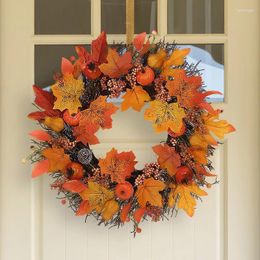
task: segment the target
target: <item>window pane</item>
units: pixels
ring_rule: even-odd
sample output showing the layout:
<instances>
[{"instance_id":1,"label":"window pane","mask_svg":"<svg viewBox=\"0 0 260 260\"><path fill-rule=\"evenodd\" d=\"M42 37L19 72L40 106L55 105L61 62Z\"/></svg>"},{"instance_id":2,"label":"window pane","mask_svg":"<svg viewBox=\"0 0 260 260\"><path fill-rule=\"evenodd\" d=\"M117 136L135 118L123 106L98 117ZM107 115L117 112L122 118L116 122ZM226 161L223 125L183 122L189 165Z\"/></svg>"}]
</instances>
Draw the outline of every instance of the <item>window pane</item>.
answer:
<instances>
[{"instance_id":1,"label":"window pane","mask_svg":"<svg viewBox=\"0 0 260 260\"><path fill-rule=\"evenodd\" d=\"M91 34L91 0L54 0L35 0L35 34Z\"/></svg>"},{"instance_id":2,"label":"window pane","mask_svg":"<svg viewBox=\"0 0 260 260\"><path fill-rule=\"evenodd\" d=\"M187 58L187 62L190 63L196 64L199 62L197 69L201 71L206 91L207 90L215 90L220 91L223 95L212 95L208 97L211 102L224 102L224 45L222 44L199 44L197 45L179 45L180 48L191 48L190 53Z\"/></svg>"},{"instance_id":3,"label":"window pane","mask_svg":"<svg viewBox=\"0 0 260 260\"><path fill-rule=\"evenodd\" d=\"M157 30L157 0L136 0L135 3L135 33L139 33L144 32L151 33L152 30Z\"/></svg>"},{"instance_id":4,"label":"window pane","mask_svg":"<svg viewBox=\"0 0 260 260\"><path fill-rule=\"evenodd\" d=\"M76 55L74 45L36 45L35 48L35 84L43 88L52 85L54 82L53 75L58 72L60 72L61 63L61 59L62 57L69 58L74 55ZM89 49L89 46L84 46L88 49Z\"/></svg>"},{"instance_id":5,"label":"window pane","mask_svg":"<svg viewBox=\"0 0 260 260\"><path fill-rule=\"evenodd\" d=\"M109 34L125 34L126 28L126 4L125 0L102 0L101 3L101 27L102 31L106 31L108 35Z\"/></svg>"},{"instance_id":6,"label":"window pane","mask_svg":"<svg viewBox=\"0 0 260 260\"><path fill-rule=\"evenodd\" d=\"M224 33L224 0L168 0L168 34L172 34L177 33L181 34L184 33Z\"/></svg>"}]
</instances>

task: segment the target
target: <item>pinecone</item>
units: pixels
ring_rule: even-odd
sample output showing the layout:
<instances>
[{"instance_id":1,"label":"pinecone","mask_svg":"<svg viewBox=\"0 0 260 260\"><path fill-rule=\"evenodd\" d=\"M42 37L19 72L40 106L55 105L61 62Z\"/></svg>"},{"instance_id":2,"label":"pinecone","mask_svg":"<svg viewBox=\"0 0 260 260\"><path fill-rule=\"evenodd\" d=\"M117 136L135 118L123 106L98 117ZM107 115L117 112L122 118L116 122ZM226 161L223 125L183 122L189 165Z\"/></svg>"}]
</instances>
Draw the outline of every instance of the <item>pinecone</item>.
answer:
<instances>
[{"instance_id":1,"label":"pinecone","mask_svg":"<svg viewBox=\"0 0 260 260\"><path fill-rule=\"evenodd\" d=\"M79 151L77 155L78 161L83 164L86 165L87 165L92 161L93 155L91 150L87 148L84 148L80 150Z\"/></svg>"}]
</instances>

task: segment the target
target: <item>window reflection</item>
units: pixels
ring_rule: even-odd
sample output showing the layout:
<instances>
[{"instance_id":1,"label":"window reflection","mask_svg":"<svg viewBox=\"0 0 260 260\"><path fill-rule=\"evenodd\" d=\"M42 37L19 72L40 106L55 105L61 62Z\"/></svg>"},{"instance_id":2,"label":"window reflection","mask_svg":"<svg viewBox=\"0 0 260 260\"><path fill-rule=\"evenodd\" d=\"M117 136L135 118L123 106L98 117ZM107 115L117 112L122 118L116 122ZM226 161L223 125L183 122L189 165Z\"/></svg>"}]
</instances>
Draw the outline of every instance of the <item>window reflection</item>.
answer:
<instances>
[{"instance_id":1,"label":"window reflection","mask_svg":"<svg viewBox=\"0 0 260 260\"><path fill-rule=\"evenodd\" d=\"M51 0L35 0L35 34L91 34L91 1L89 0Z\"/></svg>"},{"instance_id":2,"label":"window reflection","mask_svg":"<svg viewBox=\"0 0 260 260\"><path fill-rule=\"evenodd\" d=\"M190 33L224 33L224 0L168 0L168 6L167 10L168 14L168 34L172 34L177 33L181 34Z\"/></svg>"},{"instance_id":3,"label":"window reflection","mask_svg":"<svg viewBox=\"0 0 260 260\"><path fill-rule=\"evenodd\" d=\"M209 96L208 100L212 102L224 102L224 45L222 44L200 44L198 45L179 45L178 48L190 48L191 50L187 58L188 63L198 64L197 66L198 70L201 70L202 75L204 84L206 90L213 90L220 91L223 95L213 95Z\"/></svg>"},{"instance_id":4,"label":"window reflection","mask_svg":"<svg viewBox=\"0 0 260 260\"><path fill-rule=\"evenodd\" d=\"M101 27L102 31L106 31L108 35L109 34L125 34L126 28L126 4L125 0L102 0L101 3Z\"/></svg>"},{"instance_id":5,"label":"window reflection","mask_svg":"<svg viewBox=\"0 0 260 260\"><path fill-rule=\"evenodd\" d=\"M74 45L36 45L35 48L35 84L39 86L39 87L44 87L52 85L54 82L53 75L56 73L61 71L61 61L62 57L68 58L69 59L72 55L76 56L75 47ZM90 49L90 46L84 46L88 49Z\"/></svg>"},{"instance_id":6,"label":"window reflection","mask_svg":"<svg viewBox=\"0 0 260 260\"><path fill-rule=\"evenodd\" d=\"M157 0L135 0L135 33L139 33L144 32L151 33L153 29L154 30L157 30Z\"/></svg>"}]
</instances>

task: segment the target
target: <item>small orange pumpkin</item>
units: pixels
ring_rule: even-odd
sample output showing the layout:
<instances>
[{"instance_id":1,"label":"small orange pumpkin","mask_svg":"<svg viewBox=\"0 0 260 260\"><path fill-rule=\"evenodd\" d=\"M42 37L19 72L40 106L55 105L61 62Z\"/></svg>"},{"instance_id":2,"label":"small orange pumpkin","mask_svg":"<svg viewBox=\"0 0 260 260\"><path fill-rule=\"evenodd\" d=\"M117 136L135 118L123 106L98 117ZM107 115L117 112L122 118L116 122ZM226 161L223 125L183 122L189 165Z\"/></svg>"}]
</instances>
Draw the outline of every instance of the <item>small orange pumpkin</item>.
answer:
<instances>
[{"instance_id":1,"label":"small orange pumpkin","mask_svg":"<svg viewBox=\"0 0 260 260\"><path fill-rule=\"evenodd\" d=\"M148 67L145 67L143 71L138 72L136 78L138 83L143 86L146 86L152 83L154 79L154 72L151 68L147 66Z\"/></svg>"},{"instance_id":2,"label":"small orange pumpkin","mask_svg":"<svg viewBox=\"0 0 260 260\"><path fill-rule=\"evenodd\" d=\"M81 117L81 113L80 112L71 114L70 115L69 110L65 110L65 112L63 114L63 118L65 122L71 126L77 126L79 123Z\"/></svg>"},{"instance_id":3,"label":"small orange pumpkin","mask_svg":"<svg viewBox=\"0 0 260 260\"><path fill-rule=\"evenodd\" d=\"M134 190L132 186L129 182L125 181L127 182L117 184L116 188L115 189L115 193L118 198L122 200L126 200L130 198L131 197L132 197Z\"/></svg>"},{"instance_id":4,"label":"small orange pumpkin","mask_svg":"<svg viewBox=\"0 0 260 260\"><path fill-rule=\"evenodd\" d=\"M190 182L192 178L192 174L193 176L191 169L186 166L182 166L178 168L175 175L176 181L178 183L182 183L184 181Z\"/></svg>"},{"instance_id":5,"label":"small orange pumpkin","mask_svg":"<svg viewBox=\"0 0 260 260\"><path fill-rule=\"evenodd\" d=\"M96 79L101 75L101 71L100 70L96 64L91 62L92 63L87 64L83 72L86 76L87 78L92 80Z\"/></svg>"},{"instance_id":6,"label":"small orange pumpkin","mask_svg":"<svg viewBox=\"0 0 260 260\"><path fill-rule=\"evenodd\" d=\"M68 166L68 174L71 179L75 179L76 180L81 179L83 176L83 169L82 165L76 162L71 162Z\"/></svg>"},{"instance_id":7,"label":"small orange pumpkin","mask_svg":"<svg viewBox=\"0 0 260 260\"><path fill-rule=\"evenodd\" d=\"M64 128L64 122L62 118L52 117L45 117L44 124L51 129L56 132L59 132L63 130Z\"/></svg>"}]
</instances>

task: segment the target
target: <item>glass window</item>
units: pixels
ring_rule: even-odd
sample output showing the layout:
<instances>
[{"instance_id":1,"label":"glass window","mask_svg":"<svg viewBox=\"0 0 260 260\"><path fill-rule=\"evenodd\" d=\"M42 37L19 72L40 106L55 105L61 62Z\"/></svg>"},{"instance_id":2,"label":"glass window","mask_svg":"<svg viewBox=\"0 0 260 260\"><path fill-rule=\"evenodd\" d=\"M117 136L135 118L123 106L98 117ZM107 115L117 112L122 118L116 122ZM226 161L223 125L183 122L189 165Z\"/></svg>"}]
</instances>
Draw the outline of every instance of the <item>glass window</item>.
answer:
<instances>
[{"instance_id":1,"label":"glass window","mask_svg":"<svg viewBox=\"0 0 260 260\"><path fill-rule=\"evenodd\" d=\"M190 48L191 50L187 58L188 63L198 64L197 69L201 71L206 91L207 90L213 90L220 91L223 95L212 95L208 97L211 102L223 102L224 100L224 44L199 44L197 45L179 45L180 48Z\"/></svg>"},{"instance_id":2,"label":"glass window","mask_svg":"<svg viewBox=\"0 0 260 260\"><path fill-rule=\"evenodd\" d=\"M151 33L153 29L154 30L157 30L157 1L155 0L136 0L135 3L135 33L139 33L144 32Z\"/></svg>"},{"instance_id":3,"label":"glass window","mask_svg":"<svg viewBox=\"0 0 260 260\"><path fill-rule=\"evenodd\" d=\"M224 33L224 0L168 0L168 6L167 10L168 14L168 34L176 34L209 33Z\"/></svg>"},{"instance_id":4,"label":"glass window","mask_svg":"<svg viewBox=\"0 0 260 260\"><path fill-rule=\"evenodd\" d=\"M91 34L91 0L54 0L35 0L35 34Z\"/></svg>"},{"instance_id":5,"label":"glass window","mask_svg":"<svg viewBox=\"0 0 260 260\"><path fill-rule=\"evenodd\" d=\"M101 3L101 27L102 31L106 31L108 35L109 34L125 34L126 28L126 4L125 0L102 0Z\"/></svg>"},{"instance_id":6,"label":"glass window","mask_svg":"<svg viewBox=\"0 0 260 260\"><path fill-rule=\"evenodd\" d=\"M61 58L64 57L69 59L71 56L76 55L74 45L36 45L35 48L35 84L43 88L51 85L55 82L54 81L53 77L56 73L61 71ZM88 49L90 49L90 46L84 46Z\"/></svg>"}]
</instances>

